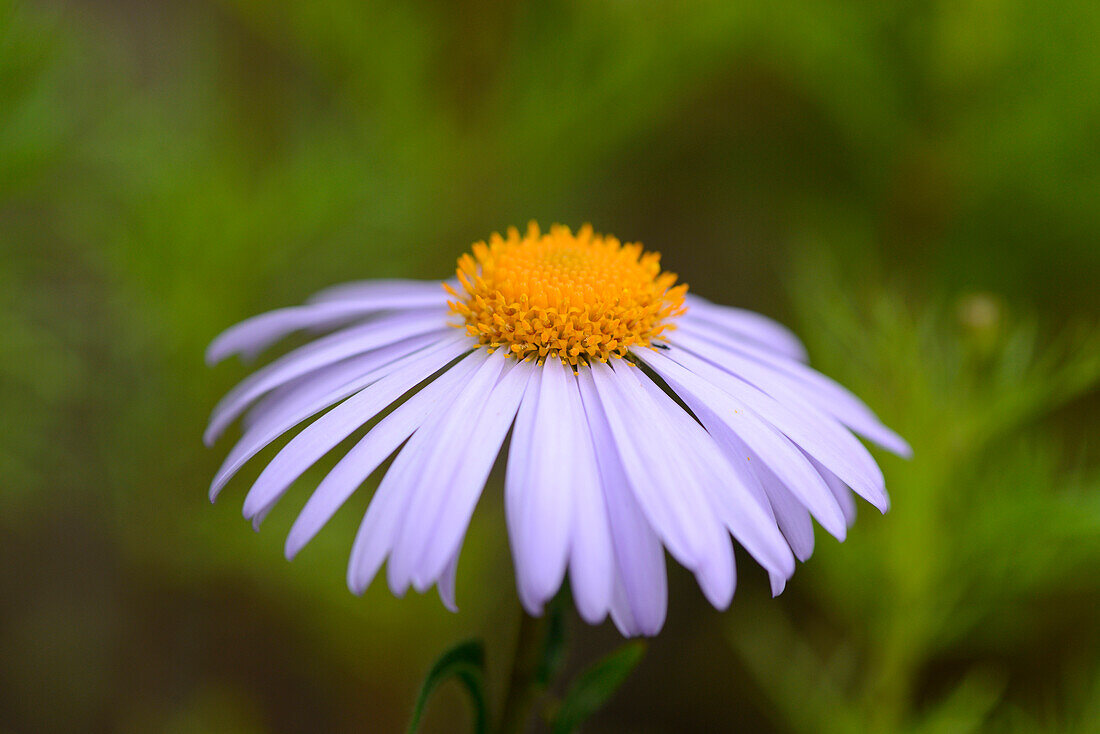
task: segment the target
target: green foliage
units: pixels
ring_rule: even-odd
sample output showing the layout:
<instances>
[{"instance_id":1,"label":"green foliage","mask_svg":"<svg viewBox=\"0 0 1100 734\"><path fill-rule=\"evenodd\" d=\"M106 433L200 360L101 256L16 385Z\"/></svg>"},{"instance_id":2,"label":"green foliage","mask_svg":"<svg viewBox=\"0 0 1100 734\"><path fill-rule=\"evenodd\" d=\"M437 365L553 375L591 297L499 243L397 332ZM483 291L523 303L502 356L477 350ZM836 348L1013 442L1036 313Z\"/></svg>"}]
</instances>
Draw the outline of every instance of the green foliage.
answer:
<instances>
[{"instance_id":1,"label":"green foliage","mask_svg":"<svg viewBox=\"0 0 1100 734\"><path fill-rule=\"evenodd\" d=\"M407 731L412 734L418 731L424 708L436 687L453 677L461 683L468 694L473 710L472 732L483 734L488 731L488 709L485 691L485 660L484 645L479 641L467 641L457 645L446 652L435 662L426 677L416 701L411 719Z\"/></svg>"},{"instance_id":2,"label":"green foliage","mask_svg":"<svg viewBox=\"0 0 1100 734\"><path fill-rule=\"evenodd\" d=\"M545 614L545 630L538 658L539 662L534 675L534 682L537 687L546 689L556 681L566 662L569 642L567 626L567 621L571 612L572 599L567 589L562 589L549 604Z\"/></svg>"},{"instance_id":3,"label":"green foliage","mask_svg":"<svg viewBox=\"0 0 1100 734\"><path fill-rule=\"evenodd\" d=\"M574 680L556 711L552 728L553 734L571 734L594 713L604 706L626 680L640 662L645 650L645 643L636 641L624 645L593 664Z\"/></svg>"},{"instance_id":4,"label":"green foliage","mask_svg":"<svg viewBox=\"0 0 1100 734\"><path fill-rule=\"evenodd\" d=\"M1071 598L1100 599L1100 474L1065 456L1047 421L1059 408L1100 386L1100 332L1069 327L1043 336L1034 322L1016 315L986 293L969 296L954 309L915 307L876 287L840 288L829 262L806 257L796 280L796 302L804 318L827 327L808 331L812 356L876 405L886 406L891 420L912 443L916 457L908 466L885 460L894 509L884 518L862 518L845 545L826 544L805 570L807 587L796 577L793 590L809 608L790 618L761 608L739 614L729 636L792 729L803 731L985 731L991 728L1028 731L1056 727L1055 720L1021 719L1015 705L1005 701L1013 675L1017 686L1037 673L1058 680L1073 673L1079 655L1089 677L1099 676L1094 633L1075 640L1080 648L1059 662L1046 655L1051 638L1077 635L1076 625L1087 624L1088 608L1055 610ZM1032 689L1041 697L1055 696L1062 683L1047 680ZM833 644L825 647L817 623L836 627ZM1090 699L1075 699L1063 715L1073 720Z\"/></svg>"}]
</instances>

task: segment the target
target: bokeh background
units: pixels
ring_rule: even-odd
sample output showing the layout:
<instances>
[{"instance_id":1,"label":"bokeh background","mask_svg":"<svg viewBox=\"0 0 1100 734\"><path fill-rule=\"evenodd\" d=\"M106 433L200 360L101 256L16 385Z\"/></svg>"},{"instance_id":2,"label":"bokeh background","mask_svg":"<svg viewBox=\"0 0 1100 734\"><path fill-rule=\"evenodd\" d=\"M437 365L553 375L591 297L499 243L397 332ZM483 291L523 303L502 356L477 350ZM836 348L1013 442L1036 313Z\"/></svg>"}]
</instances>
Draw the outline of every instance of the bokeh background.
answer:
<instances>
[{"instance_id":1,"label":"bokeh background","mask_svg":"<svg viewBox=\"0 0 1100 734\"><path fill-rule=\"evenodd\" d=\"M248 472L211 507L205 489L230 442L207 451L199 440L209 409L249 368L235 362L206 369L201 353L221 328L348 278L447 276L468 244L512 223L586 223L657 250L697 293L778 317L805 337L814 365L853 388L915 447L912 462L880 455L895 506L885 517L866 505L844 545L818 532L818 550L774 601L763 575L742 557L739 591L729 612L710 610L686 572L673 568L669 620L636 673L588 732L1096 732L1100 718L1100 152L1100 5L1092 0L1021 0L694 2L639 0L259 2L255 0L0 3L0 732L399 732L424 672L441 649L471 634L485 637L498 697L517 621L497 477L481 502L461 562L456 616L433 595L395 600L380 583L359 599L344 588L345 557L370 492L367 486L293 564L282 559L283 536L324 466L305 476L255 535L239 515ZM426 731L464 732L469 712L458 690L446 685L429 706ZM572 671L616 646L615 630L573 623Z\"/></svg>"}]
</instances>

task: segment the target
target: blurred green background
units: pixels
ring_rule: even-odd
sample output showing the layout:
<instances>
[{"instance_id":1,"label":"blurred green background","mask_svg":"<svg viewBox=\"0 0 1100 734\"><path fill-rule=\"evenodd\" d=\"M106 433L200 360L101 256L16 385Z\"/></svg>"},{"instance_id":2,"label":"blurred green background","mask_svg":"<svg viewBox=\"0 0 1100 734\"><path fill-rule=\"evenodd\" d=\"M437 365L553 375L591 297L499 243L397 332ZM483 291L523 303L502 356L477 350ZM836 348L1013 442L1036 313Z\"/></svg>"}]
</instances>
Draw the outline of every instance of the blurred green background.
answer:
<instances>
[{"instance_id":1,"label":"blurred green background","mask_svg":"<svg viewBox=\"0 0 1100 734\"><path fill-rule=\"evenodd\" d=\"M1098 732L1100 710L1100 144L1100 5L1093 0L942 0L938 2L585 0L536 2L262 2L246 0L0 3L0 700L0 732L388 732L402 729L423 673L443 647L472 634L486 637L498 697L517 620L497 476L478 509L459 569L459 615L447 614L434 595L395 600L379 582L360 600L344 588L345 557L370 491L362 491L292 565L281 556L286 529L325 467L307 474L256 535L239 516L248 472L211 508L205 490L230 441L207 451L199 440L209 409L248 369L235 362L208 371L201 352L222 327L353 277L446 277L469 242L525 221L584 223L658 250L698 294L776 316L805 336L814 365L853 388L915 447L912 462L880 455L895 505L885 517L866 506L844 545L818 532L818 550L774 601L763 574L741 554L739 591L729 612L710 610L688 574L672 568L670 619L635 675L586 730L596 732ZM464 731L469 717L460 692L447 685L428 707L427 731ZM617 633L573 623L572 670L614 648Z\"/></svg>"}]
</instances>

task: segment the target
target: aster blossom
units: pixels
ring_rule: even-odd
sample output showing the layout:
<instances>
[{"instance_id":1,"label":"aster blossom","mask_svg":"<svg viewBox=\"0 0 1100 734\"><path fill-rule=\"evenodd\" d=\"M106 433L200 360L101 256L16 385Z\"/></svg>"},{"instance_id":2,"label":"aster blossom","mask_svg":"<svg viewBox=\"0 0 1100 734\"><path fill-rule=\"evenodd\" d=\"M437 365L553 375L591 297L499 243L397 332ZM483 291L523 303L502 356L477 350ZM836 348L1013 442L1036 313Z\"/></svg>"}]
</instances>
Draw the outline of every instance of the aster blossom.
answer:
<instances>
[{"instance_id":1,"label":"aster blossom","mask_svg":"<svg viewBox=\"0 0 1100 734\"><path fill-rule=\"evenodd\" d=\"M364 426L374 423L314 489L286 538L286 556L292 559L361 485L392 455L354 539L347 574L350 590L361 594L385 564L388 585L396 595L437 587L445 606L454 610L457 565L467 527L494 464L507 439L504 503L518 596L525 609L536 616L567 579L579 614L591 624L610 616L624 635L653 635L663 626L667 604L665 552L695 575L704 595L717 609L730 605L736 582L733 539L768 572L774 593L779 593L796 565L814 550L813 519L840 541L855 518L854 492L885 513L889 505L883 475L857 434L897 454L909 455L909 446L849 391L807 366L805 349L789 330L765 317L696 297L660 266L659 255L593 232L554 226L544 234L534 224L476 244L459 261L455 279L444 282L365 281L336 286L317 294L304 305L265 313L226 330L207 350L211 364L235 353L250 359L293 331L321 334L247 377L215 407L204 439L210 444L242 415L243 433L212 481L212 501L240 468L270 443L309 420L265 466L244 500L244 515L257 526L304 471Z\"/></svg>"}]
</instances>

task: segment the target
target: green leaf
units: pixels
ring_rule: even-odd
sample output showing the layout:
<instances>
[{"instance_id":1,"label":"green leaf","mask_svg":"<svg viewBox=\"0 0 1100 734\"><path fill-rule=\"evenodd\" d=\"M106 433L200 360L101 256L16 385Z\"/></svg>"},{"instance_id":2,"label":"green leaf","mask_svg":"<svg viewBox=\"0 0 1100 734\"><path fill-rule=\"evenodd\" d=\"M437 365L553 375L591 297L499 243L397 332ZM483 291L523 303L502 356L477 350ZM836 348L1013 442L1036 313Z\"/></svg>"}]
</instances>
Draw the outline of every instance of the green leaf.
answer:
<instances>
[{"instance_id":1,"label":"green leaf","mask_svg":"<svg viewBox=\"0 0 1100 734\"><path fill-rule=\"evenodd\" d=\"M436 688L451 677L457 678L469 694L473 708L473 731L477 734L485 734L488 729L488 708L486 700L484 679L485 663L484 647L481 641L470 640L461 643L452 648L439 657L430 670L422 686L407 730L408 734L413 734L417 731L426 703Z\"/></svg>"},{"instance_id":2,"label":"green leaf","mask_svg":"<svg viewBox=\"0 0 1100 734\"><path fill-rule=\"evenodd\" d=\"M534 679L536 685L543 689L549 687L559 674L565 662L567 647L566 615L573 603L567 587L563 585L562 589L547 606L544 638L539 662Z\"/></svg>"},{"instance_id":3,"label":"green leaf","mask_svg":"<svg viewBox=\"0 0 1100 734\"><path fill-rule=\"evenodd\" d=\"M560 705L552 730L554 734L569 734L606 703L622 684L640 661L645 651L645 642L635 641L623 646L592 665L575 680Z\"/></svg>"}]
</instances>

